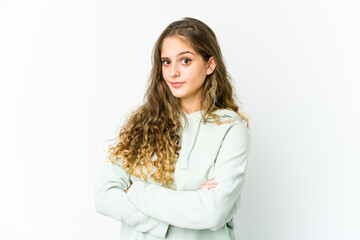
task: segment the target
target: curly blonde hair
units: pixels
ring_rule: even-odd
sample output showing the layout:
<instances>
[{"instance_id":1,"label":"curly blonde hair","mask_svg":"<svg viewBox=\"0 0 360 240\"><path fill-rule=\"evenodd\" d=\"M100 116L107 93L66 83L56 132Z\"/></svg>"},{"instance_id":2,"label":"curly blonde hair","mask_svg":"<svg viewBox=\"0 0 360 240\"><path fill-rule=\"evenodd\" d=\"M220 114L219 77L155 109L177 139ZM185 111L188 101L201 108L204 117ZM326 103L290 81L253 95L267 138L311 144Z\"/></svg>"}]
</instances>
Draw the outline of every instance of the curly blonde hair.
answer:
<instances>
[{"instance_id":1,"label":"curly blonde hair","mask_svg":"<svg viewBox=\"0 0 360 240\"><path fill-rule=\"evenodd\" d=\"M249 129L248 119L245 114L239 111L239 107L235 102L237 99L231 83L231 78L227 72L223 59L221 51L214 32L205 24L199 20L187 17L168 25L157 40L152 53L152 70L148 82L148 86L144 98L144 104L139 107L127 118L118 135L115 139L115 143L108 148L110 162L114 163L120 160L122 168L132 175L146 181L154 166L157 170L149 176L153 179L152 180L170 189L174 181L171 175L175 170L175 164L179 156L179 151L181 148L179 145L181 133L185 126L181 126L180 113L186 121L186 117L180 106L180 99L174 97L168 86L162 76L161 47L163 42L166 37L184 37L193 49L202 56L204 61L208 61L212 55L216 63L216 67L213 73L207 76L204 84L202 94L201 107L204 111L202 118L204 123L208 122L209 116L213 117L216 124L220 124L225 123L219 121L217 115L212 112L218 109L229 109L235 111L242 119L246 121L246 125ZM155 155L156 159L152 160Z\"/></svg>"}]
</instances>

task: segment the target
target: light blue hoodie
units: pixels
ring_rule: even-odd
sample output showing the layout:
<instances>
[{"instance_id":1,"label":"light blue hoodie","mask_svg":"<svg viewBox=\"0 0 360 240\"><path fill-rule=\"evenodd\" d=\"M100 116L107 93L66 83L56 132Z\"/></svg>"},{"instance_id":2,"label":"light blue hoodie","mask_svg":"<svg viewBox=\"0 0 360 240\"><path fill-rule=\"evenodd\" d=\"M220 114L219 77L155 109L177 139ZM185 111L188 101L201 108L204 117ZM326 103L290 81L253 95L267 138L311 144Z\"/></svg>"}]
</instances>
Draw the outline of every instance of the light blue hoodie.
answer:
<instances>
[{"instance_id":1,"label":"light blue hoodie","mask_svg":"<svg viewBox=\"0 0 360 240\"><path fill-rule=\"evenodd\" d=\"M189 114L185 112L188 122L187 127L181 136L181 147L180 154L175 166L174 179L175 187L168 189L155 182L150 178L145 182L134 176L130 175L117 164L113 165L109 161L105 163L95 190L95 207L97 212L110 217L122 223L121 232L121 240L157 240L161 239L184 240L197 240L201 239L212 240L235 240L233 218L240 205L241 190L244 183L245 172L250 148L250 136L245 123L235 111L224 109L213 111L218 116L220 121L233 120L232 122L219 125L215 123L204 123L201 117L201 111L194 112ZM211 177L218 184L215 188L199 190ZM123 192L131 185L128 192ZM183 126L185 121L181 118ZM208 118L213 122L213 118ZM155 166L152 172L156 170Z\"/></svg>"}]
</instances>

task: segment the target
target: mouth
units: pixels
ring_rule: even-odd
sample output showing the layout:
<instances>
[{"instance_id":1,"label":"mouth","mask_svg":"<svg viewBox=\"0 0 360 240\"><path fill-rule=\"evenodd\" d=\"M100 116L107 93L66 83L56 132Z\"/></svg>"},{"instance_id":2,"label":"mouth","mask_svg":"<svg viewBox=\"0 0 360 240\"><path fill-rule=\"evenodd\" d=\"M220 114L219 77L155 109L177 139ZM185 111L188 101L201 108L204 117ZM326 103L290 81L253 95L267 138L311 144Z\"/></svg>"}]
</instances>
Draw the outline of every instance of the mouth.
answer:
<instances>
[{"instance_id":1,"label":"mouth","mask_svg":"<svg viewBox=\"0 0 360 240\"><path fill-rule=\"evenodd\" d=\"M172 87L177 88L183 85L185 82L170 82L172 86Z\"/></svg>"}]
</instances>

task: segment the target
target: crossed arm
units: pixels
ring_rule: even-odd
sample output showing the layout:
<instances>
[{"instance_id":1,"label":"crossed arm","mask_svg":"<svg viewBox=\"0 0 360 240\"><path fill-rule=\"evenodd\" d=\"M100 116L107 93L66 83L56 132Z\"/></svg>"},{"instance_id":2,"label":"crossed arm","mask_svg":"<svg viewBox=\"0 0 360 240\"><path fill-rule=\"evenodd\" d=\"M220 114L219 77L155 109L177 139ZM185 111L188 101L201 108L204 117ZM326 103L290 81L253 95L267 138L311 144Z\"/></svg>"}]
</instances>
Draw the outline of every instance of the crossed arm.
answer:
<instances>
[{"instance_id":1,"label":"crossed arm","mask_svg":"<svg viewBox=\"0 0 360 240\"><path fill-rule=\"evenodd\" d=\"M244 181L246 165L249 152L249 134L246 128L240 124L234 124L227 133L220 148L214 168L213 176L218 184L215 188L205 187L196 191L177 191L141 181L132 182L131 188L128 173L115 164L106 163L99 182L96 188L95 202L97 212L111 217L132 226L137 230L143 232L148 232L154 236L165 237L169 224L183 228L194 229L205 229L216 230L220 228L235 215L237 209L236 202L239 198Z\"/></svg>"},{"instance_id":2,"label":"crossed arm","mask_svg":"<svg viewBox=\"0 0 360 240\"><path fill-rule=\"evenodd\" d=\"M214 168L213 176L218 184L215 188L211 189L204 188L196 191L177 191L141 181L134 182L128 190L126 197L138 208L144 213L159 220L179 227L193 229L204 229L217 230L226 224L235 214L237 210L236 202L239 199L244 181L246 167L250 145L249 133L245 126L240 124L234 124L228 131L224 139L216 160Z\"/></svg>"},{"instance_id":3,"label":"crossed arm","mask_svg":"<svg viewBox=\"0 0 360 240\"><path fill-rule=\"evenodd\" d=\"M152 235L163 238L165 238L166 233L170 225L164 222L160 221L145 214L127 199L125 195L128 191L131 185L128 173L118 166L107 162L102 167L101 175L95 190L95 208L97 212L103 215L108 216L114 219L132 226L138 231L143 232L147 232ZM215 186L214 184L208 182L202 186L209 189Z\"/></svg>"},{"instance_id":4,"label":"crossed arm","mask_svg":"<svg viewBox=\"0 0 360 240\"><path fill-rule=\"evenodd\" d=\"M116 164L106 162L103 166L99 180L95 188L95 208L97 212L103 215L108 216L116 220L134 227L138 231L143 232L147 232L152 235L162 238L165 238L169 225L168 223L156 219L145 214L127 199L125 191L130 185L129 177L128 173Z\"/></svg>"}]
</instances>

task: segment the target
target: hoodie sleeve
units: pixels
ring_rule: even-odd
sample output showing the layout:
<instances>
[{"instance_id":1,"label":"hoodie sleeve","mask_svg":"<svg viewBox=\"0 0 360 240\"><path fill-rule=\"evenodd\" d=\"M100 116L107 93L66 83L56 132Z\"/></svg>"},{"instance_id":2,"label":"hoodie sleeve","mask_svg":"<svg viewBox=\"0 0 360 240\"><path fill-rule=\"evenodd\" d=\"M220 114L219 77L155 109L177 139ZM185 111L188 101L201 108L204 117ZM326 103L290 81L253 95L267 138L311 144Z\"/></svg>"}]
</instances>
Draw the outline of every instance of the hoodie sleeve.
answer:
<instances>
[{"instance_id":1,"label":"hoodie sleeve","mask_svg":"<svg viewBox=\"0 0 360 240\"><path fill-rule=\"evenodd\" d=\"M130 186L130 179L128 173L119 166L108 161L104 163L98 182L95 188L95 206L96 212L106 216L108 216L116 220L134 227L138 232L146 232L157 237L165 238L169 225L169 224L158 220L145 214L133 205L126 197L127 193L123 192Z\"/></svg>"},{"instance_id":2,"label":"hoodie sleeve","mask_svg":"<svg viewBox=\"0 0 360 240\"><path fill-rule=\"evenodd\" d=\"M244 181L246 166L249 153L250 143L250 135L245 125L236 123L230 127L225 136L222 143L217 156L212 176L218 184L215 188L192 191L178 191L140 181L133 183L126 195L129 200L137 207L146 214L160 220L179 227L193 229L209 229L214 231L220 228L235 215L237 208L236 203L239 199Z\"/></svg>"}]
</instances>

